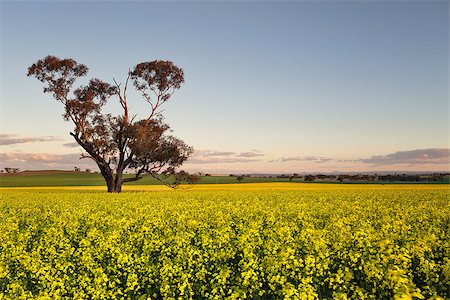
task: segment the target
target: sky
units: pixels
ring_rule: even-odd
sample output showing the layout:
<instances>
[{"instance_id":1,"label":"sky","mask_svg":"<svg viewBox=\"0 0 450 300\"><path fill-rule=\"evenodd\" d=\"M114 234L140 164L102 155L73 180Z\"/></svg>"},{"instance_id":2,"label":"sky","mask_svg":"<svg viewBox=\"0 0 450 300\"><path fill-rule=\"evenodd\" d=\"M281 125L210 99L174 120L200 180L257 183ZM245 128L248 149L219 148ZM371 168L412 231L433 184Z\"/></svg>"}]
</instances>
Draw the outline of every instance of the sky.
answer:
<instances>
[{"instance_id":1,"label":"sky","mask_svg":"<svg viewBox=\"0 0 450 300\"><path fill-rule=\"evenodd\" d=\"M88 78L96 77L108 82L125 80L128 69L141 62L158 59L171 60L185 71L185 82L166 105L163 112L175 135L194 147L195 152L183 168L190 171L222 174L233 173L354 172L371 171L449 171L449 1L170 1L166 2L150 1L125 2L115 1L1 1L0 114L0 167L19 167L23 169L71 169L75 166L92 167L91 161L79 160L81 149L74 144L69 133L74 126L62 119L63 107L48 94L43 94L41 82L26 76L28 66L48 55L74 59L90 67ZM149 108L139 95L130 93L131 112L144 115ZM118 104L113 99L109 109L114 112Z\"/></svg>"}]
</instances>

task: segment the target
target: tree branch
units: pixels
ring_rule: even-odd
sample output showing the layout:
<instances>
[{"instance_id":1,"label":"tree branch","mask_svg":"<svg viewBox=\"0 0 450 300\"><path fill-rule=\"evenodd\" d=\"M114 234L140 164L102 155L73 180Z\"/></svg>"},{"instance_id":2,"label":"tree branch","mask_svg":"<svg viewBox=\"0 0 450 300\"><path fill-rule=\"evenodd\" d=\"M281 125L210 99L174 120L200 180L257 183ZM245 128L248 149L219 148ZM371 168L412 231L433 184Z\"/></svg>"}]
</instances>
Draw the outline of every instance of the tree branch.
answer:
<instances>
[{"instance_id":1,"label":"tree branch","mask_svg":"<svg viewBox=\"0 0 450 300\"><path fill-rule=\"evenodd\" d=\"M80 155L80 159L82 159L86 158L91 159L95 161L96 161L92 156L84 154L85 153L81 153Z\"/></svg>"},{"instance_id":2,"label":"tree branch","mask_svg":"<svg viewBox=\"0 0 450 300\"><path fill-rule=\"evenodd\" d=\"M144 165L144 167L141 168L135 175L135 177L127 178L123 179L124 184L126 182L128 182L137 181L143 178L141 175L142 173L147 172L147 170Z\"/></svg>"}]
</instances>

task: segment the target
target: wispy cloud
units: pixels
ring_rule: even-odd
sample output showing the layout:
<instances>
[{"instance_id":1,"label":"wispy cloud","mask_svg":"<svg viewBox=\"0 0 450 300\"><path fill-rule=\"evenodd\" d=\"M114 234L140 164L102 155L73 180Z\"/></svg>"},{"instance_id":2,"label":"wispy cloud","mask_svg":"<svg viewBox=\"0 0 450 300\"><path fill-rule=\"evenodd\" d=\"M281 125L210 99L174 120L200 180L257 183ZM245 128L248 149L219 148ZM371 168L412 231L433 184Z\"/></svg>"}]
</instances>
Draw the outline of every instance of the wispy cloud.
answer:
<instances>
[{"instance_id":1,"label":"wispy cloud","mask_svg":"<svg viewBox=\"0 0 450 300\"><path fill-rule=\"evenodd\" d=\"M238 153L233 151L227 151L205 150L196 150L191 157L187 162L191 164L205 164L228 163L241 163L256 162L261 160L254 157L264 156L264 154L257 150L253 150L251 151Z\"/></svg>"},{"instance_id":2,"label":"wispy cloud","mask_svg":"<svg viewBox=\"0 0 450 300\"><path fill-rule=\"evenodd\" d=\"M450 148L430 148L428 149L420 149L405 151L397 151L397 152L385 155L378 155L366 158L355 160L355 162L366 163L368 164L379 165L410 164L414 165L415 164L421 165L422 164L450 164Z\"/></svg>"},{"instance_id":3,"label":"wispy cloud","mask_svg":"<svg viewBox=\"0 0 450 300\"><path fill-rule=\"evenodd\" d=\"M368 158L350 159L336 159L327 157L313 156L306 156L284 157L274 160L268 161L272 163L279 162L290 162L294 161L303 162L308 162L321 164L330 162L343 163L355 163L370 164L374 166L379 166L403 164L414 165L437 164L450 164L450 148L430 148L428 149L419 149L403 151L398 151L393 153L382 155L376 155Z\"/></svg>"},{"instance_id":4,"label":"wispy cloud","mask_svg":"<svg viewBox=\"0 0 450 300\"><path fill-rule=\"evenodd\" d=\"M321 163L325 163L331 161L335 160L334 159L326 157L312 156L296 156L294 157L283 157L279 159L268 161L271 162L286 162L297 161L306 162Z\"/></svg>"},{"instance_id":5,"label":"wispy cloud","mask_svg":"<svg viewBox=\"0 0 450 300\"><path fill-rule=\"evenodd\" d=\"M75 142L70 142L72 143L66 143L61 146L72 148L75 148L80 146L79 144Z\"/></svg>"},{"instance_id":6,"label":"wispy cloud","mask_svg":"<svg viewBox=\"0 0 450 300\"><path fill-rule=\"evenodd\" d=\"M4 134L0 134L0 145L9 145L26 143L35 142L44 142L59 141L63 140L61 138L54 136L29 137L21 137L16 135Z\"/></svg>"},{"instance_id":7,"label":"wispy cloud","mask_svg":"<svg viewBox=\"0 0 450 300\"><path fill-rule=\"evenodd\" d=\"M12 152L0 153L0 157L1 167L17 167L23 169L27 169L31 170L36 169L72 169L75 165L81 168L88 167L92 168L95 164L91 160L85 159L80 160L80 153L64 154L36 153Z\"/></svg>"},{"instance_id":8,"label":"wispy cloud","mask_svg":"<svg viewBox=\"0 0 450 300\"><path fill-rule=\"evenodd\" d=\"M232 156L236 155L236 152L224 151L206 150L197 150L194 152L198 155L204 156L206 157L225 156Z\"/></svg>"},{"instance_id":9,"label":"wispy cloud","mask_svg":"<svg viewBox=\"0 0 450 300\"><path fill-rule=\"evenodd\" d=\"M257 162L261 160L257 159L237 158L197 158L193 157L188 160L187 163L196 164L205 164L224 163L242 163Z\"/></svg>"},{"instance_id":10,"label":"wispy cloud","mask_svg":"<svg viewBox=\"0 0 450 300\"><path fill-rule=\"evenodd\" d=\"M245 158L257 157L266 156L261 151L257 150L253 150L251 151L238 153L237 157L247 157Z\"/></svg>"}]
</instances>

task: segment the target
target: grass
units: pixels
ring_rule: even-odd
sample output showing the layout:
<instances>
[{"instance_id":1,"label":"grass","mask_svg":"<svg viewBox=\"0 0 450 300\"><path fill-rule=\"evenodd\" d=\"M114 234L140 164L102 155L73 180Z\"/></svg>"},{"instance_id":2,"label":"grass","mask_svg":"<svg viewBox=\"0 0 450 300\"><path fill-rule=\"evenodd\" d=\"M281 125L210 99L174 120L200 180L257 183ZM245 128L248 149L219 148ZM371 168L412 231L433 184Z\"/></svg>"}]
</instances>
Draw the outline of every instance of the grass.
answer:
<instances>
[{"instance_id":1,"label":"grass","mask_svg":"<svg viewBox=\"0 0 450 300\"><path fill-rule=\"evenodd\" d=\"M80 172L81 173L72 172L70 173L45 173L5 176L0 176L0 187L41 187L64 186L102 186L106 184L103 177L99 174ZM226 176L202 176L198 184L228 184L237 183L236 177ZM145 176L142 180L126 183L127 186L144 185L160 185L162 184L151 176ZM286 182L290 179L264 178L245 178L242 183L259 183L279 181L282 182ZM131 177L133 175L126 175Z\"/></svg>"},{"instance_id":2,"label":"grass","mask_svg":"<svg viewBox=\"0 0 450 300\"><path fill-rule=\"evenodd\" d=\"M41 171L36 172L26 172L13 175L4 175L0 176L0 188L5 187L67 187L72 186L77 187L105 186L105 182L101 174L81 172ZM236 177L228 176L202 176L197 184L238 184ZM244 178L241 184L256 183L275 183L280 182L291 183L298 183L304 181L296 178L292 182L287 178L260 178ZM150 176L146 176L141 180L124 184L124 187L131 186L162 185L159 181ZM448 178L443 182L437 182L432 184L438 184L449 183ZM389 184L404 184L404 182L386 182ZM379 182L370 182L370 184L384 184ZM356 184L367 184L365 183L351 183L351 185ZM343 185L337 182L332 184ZM134 176L130 174L124 176ZM319 183L323 185L328 183Z\"/></svg>"}]
</instances>

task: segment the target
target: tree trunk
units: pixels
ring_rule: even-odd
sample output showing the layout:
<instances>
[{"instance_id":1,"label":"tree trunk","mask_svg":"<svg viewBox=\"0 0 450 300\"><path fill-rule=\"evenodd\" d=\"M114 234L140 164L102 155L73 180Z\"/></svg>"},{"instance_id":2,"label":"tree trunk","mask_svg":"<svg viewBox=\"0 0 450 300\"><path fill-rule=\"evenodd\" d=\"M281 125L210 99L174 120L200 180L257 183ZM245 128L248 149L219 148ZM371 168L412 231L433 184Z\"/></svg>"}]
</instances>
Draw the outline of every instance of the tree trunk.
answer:
<instances>
[{"instance_id":1,"label":"tree trunk","mask_svg":"<svg viewBox=\"0 0 450 300\"><path fill-rule=\"evenodd\" d=\"M121 155L119 161L118 167L116 169L116 173L114 181L114 187L115 191L113 192L120 193L122 190L122 184L124 183L123 176L124 167L123 164L123 155Z\"/></svg>"},{"instance_id":2,"label":"tree trunk","mask_svg":"<svg viewBox=\"0 0 450 300\"><path fill-rule=\"evenodd\" d=\"M116 193L120 193L122 190L122 186L123 182L122 177L122 170L118 169L116 175L116 177L114 183L115 191Z\"/></svg>"},{"instance_id":3,"label":"tree trunk","mask_svg":"<svg viewBox=\"0 0 450 300\"><path fill-rule=\"evenodd\" d=\"M123 181L121 180L117 181L112 178L106 177L104 177L107 185L108 192L111 193L119 193L122 191L122 187Z\"/></svg>"},{"instance_id":4,"label":"tree trunk","mask_svg":"<svg viewBox=\"0 0 450 300\"><path fill-rule=\"evenodd\" d=\"M122 177L122 173L117 173L115 177L112 175L112 171L109 175L108 173L110 172L105 172L107 173L106 176L102 174L106 182L108 191L110 193L120 193L122 190L123 181ZM118 170L119 172L121 171L119 170Z\"/></svg>"},{"instance_id":5,"label":"tree trunk","mask_svg":"<svg viewBox=\"0 0 450 300\"><path fill-rule=\"evenodd\" d=\"M101 156L97 154L92 146L86 142L84 142L80 139L76 133L70 132L70 135L74 137L75 141L85 150L96 163L99 168L101 173L105 180L107 187L107 191L110 193L121 193L121 186L123 182L122 180L119 185L115 182L113 172L110 167L110 166ZM120 179L122 176L123 169L120 173Z\"/></svg>"},{"instance_id":6,"label":"tree trunk","mask_svg":"<svg viewBox=\"0 0 450 300\"><path fill-rule=\"evenodd\" d=\"M113 173L110 167L109 166L105 166L101 164L98 164L100 170L103 177L104 177L107 187L107 191L110 193L120 193L121 191L121 183L120 186L117 185L114 179Z\"/></svg>"},{"instance_id":7,"label":"tree trunk","mask_svg":"<svg viewBox=\"0 0 450 300\"><path fill-rule=\"evenodd\" d=\"M107 185L107 189L108 193L115 193L116 191L115 187L114 182L113 180L105 177L105 180Z\"/></svg>"},{"instance_id":8,"label":"tree trunk","mask_svg":"<svg viewBox=\"0 0 450 300\"><path fill-rule=\"evenodd\" d=\"M115 186L115 193L120 193L122 190L122 183L120 182L119 184L118 182Z\"/></svg>"}]
</instances>

